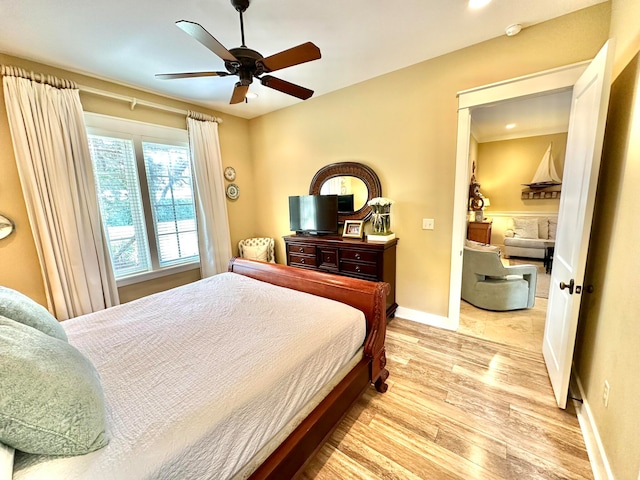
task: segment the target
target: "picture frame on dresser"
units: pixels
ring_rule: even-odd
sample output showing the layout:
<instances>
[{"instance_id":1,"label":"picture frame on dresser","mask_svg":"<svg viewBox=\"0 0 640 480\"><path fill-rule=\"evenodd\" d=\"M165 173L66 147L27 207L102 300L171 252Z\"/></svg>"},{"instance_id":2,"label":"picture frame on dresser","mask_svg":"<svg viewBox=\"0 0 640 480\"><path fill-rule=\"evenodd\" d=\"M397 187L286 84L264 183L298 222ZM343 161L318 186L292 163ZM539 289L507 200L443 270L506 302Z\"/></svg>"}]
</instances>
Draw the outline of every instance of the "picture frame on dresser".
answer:
<instances>
[{"instance_id":1,"label":"picture frame on dresser","mask_svg":"<svg viewBox=\"0 0 640 480\"><path fill-rule=\"evenodd\" d=\"M343 231L343 237L350 238L362 238L363 234L363 226L364 222L359 220L345 220Z\"/></svg>"}]
</instances>

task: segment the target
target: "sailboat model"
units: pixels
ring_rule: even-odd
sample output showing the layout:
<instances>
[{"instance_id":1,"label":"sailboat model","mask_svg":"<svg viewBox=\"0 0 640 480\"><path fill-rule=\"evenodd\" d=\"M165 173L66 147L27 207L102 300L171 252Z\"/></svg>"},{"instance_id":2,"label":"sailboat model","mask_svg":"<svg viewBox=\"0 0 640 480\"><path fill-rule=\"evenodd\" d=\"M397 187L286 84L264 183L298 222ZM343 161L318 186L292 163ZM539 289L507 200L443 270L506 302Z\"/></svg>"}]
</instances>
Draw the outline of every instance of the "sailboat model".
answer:
<instances>
[{"instance_id":1,"label":"sailboat model","mask_svg":"<svg viewBox=\"0 0 640 480\"><path fill-rule=\"evenodd\" d=\"M555 168L552 152L552 144L550 144L543 157L531 182L523 185L530 187L532 189L538 189L562 184L561 180Z\"/></svg>"}]
</instances>

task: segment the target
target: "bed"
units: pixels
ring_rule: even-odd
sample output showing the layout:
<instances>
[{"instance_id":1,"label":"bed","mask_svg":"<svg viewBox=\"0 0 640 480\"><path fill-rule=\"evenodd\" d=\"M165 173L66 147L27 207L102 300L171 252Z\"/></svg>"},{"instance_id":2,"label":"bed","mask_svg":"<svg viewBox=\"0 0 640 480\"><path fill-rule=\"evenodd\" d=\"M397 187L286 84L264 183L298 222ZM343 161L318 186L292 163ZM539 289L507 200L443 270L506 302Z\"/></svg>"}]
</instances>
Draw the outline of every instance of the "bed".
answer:
<instances>
[{"instance_id":1,"label":"bed","mask_svg":"<svg viewBox=\"0 0 640 480\"><path fill-rule=\"evenodd\" d=\"M117 479L170 478L292 479L306 465L356 399L372 384L380 392L386 391L387 372L384 343L386 326L385 301L389 285L243 259L232 259L229 272L101 312L62 322L70 343L91 360L100 375L106 403L108 445L85 455L63 457L15 453L14 480L93 478Z\"/></svg>"}]
</instances>

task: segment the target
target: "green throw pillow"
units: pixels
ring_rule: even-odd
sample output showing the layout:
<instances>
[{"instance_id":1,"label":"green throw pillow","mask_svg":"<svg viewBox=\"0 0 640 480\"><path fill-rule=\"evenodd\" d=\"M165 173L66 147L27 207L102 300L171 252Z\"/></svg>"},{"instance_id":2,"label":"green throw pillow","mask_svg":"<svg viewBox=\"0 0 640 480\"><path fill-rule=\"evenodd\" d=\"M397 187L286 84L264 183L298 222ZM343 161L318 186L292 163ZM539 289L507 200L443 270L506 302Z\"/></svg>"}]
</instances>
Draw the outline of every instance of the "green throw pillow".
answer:
<instances>
[{"instance_id":1,"label":"green throw pillow","mask_svg":"<svg viewBox=\"0 0 640 480\"><path fill-rule=\"evenodd\" d=\"M0 402L0 442L26 453L53 455L80 455L99 449L107 444L104 398L99 376L91 362L69 343L45 334L40 331L7 318L0 316Z\"/></svg>"},{"instance_id":2,"label":"green throw pillow","mask_svg":"<svg viewBox=\"0 0 640 480\"><path fill-rule=\"evenodd\" d=\"M49 335L62 340L67 341L67 336L64 330L56 318L51 315L44 307L21 293L6 287L0 286L0 315L26 325L37 329Z\"/></svg>"}]
</instances>

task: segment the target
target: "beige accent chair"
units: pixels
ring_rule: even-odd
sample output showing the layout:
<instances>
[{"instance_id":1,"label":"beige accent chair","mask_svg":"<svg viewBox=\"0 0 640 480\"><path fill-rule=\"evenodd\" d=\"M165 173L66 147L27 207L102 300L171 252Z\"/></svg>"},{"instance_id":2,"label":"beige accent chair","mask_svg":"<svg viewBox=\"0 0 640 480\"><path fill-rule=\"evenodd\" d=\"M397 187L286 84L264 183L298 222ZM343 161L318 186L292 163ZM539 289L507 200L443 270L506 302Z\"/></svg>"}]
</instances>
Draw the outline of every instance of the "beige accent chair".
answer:
<instances>
[{"instance_id":1,"label":"beige accent chair","mask_svg":"<svg viewBox=\"0 0 640 480\"><path fill-rule=\"evenodd\" d=\"M537 278L537 267L533 265L504 266L501 261L499 251L482 250L465 246L463 252L462 299L479 308L496 311L504 311L531 308L535 305L535 294Z\"/></svg>"},{"instance_id":2,"label":"beige accent chair","mask_svg":"<svg viewBox=\"0 0 640 480\"><path fill-rule=\"evenodd\" d=\"M275 252L274 239L265 237L257 237L255 238L244 239L238 242L239 253L240 257L255 260L272 263L275 263Z\"/></svg>"}]
</instances>

